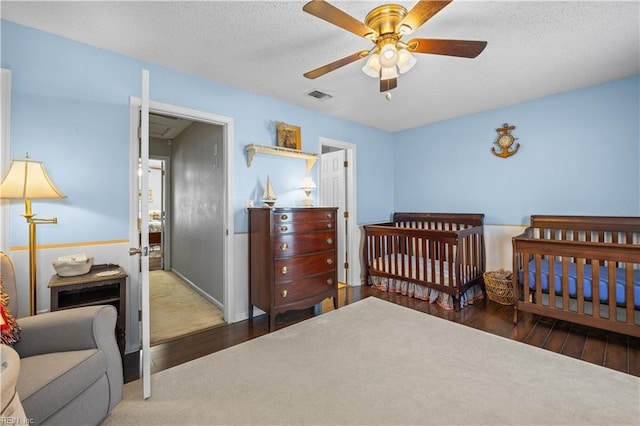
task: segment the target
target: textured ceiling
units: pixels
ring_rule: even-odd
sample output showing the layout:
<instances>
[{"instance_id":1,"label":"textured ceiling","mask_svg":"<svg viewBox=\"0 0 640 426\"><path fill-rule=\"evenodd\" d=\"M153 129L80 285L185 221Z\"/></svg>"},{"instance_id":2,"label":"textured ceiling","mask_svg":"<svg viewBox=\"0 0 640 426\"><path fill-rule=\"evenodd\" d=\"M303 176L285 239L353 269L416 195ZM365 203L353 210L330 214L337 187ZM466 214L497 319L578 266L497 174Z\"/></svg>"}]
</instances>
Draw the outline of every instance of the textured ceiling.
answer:
<instances>
[{"instance_id":1,"label":"textured ceiling","mask_svg":"<svg viewBox=\"0 0 640 426\"><path fill-rule=\"evenodd\" d=\"M640 73L640 2L595 1L453 1L410 37L486 40L489 46L476 59L468 59L431 55L418 55L416 67L401 76L389 102L379 91L378 82L360 71L364 60L348 65L315 80L305 79L302 73L372 46L370 42L304 12L300 1L141 1L35 2L2 0L0 13L4 19L109 50L321 112L388 131L397 131L634 75ZM367 1L330 1L333 5L362 21L371 8L389 2ZM306 95L314 89L329 94L333 97L322 101ZM409 10L416 2L397 2Z\"/></svg>"}]
</instances>

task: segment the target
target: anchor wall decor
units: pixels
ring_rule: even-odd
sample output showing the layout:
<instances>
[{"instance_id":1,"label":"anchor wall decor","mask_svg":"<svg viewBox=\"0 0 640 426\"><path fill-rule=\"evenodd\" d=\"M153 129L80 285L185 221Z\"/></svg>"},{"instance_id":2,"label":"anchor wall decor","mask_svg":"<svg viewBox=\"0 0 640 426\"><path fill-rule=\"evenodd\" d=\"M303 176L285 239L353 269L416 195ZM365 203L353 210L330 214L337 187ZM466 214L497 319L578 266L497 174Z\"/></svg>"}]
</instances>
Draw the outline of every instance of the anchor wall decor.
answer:
<instances>
[{"instance_id":1,"label":"anchor wall decor","mask_svg":"<svg viewBox=\"0 0 640 426\"><path fill-rule=\"evenodd\" d=\"M513 148L514 141L518 139L512 136L510 132L516 128L515 126L509 126L508 123L504 123L502 127L495 130L498 132L498 136L494 144L499 148L496 151L496 147L492 147L491 152L495 155L502 158L506 158L511 156L515 154L518 150L520 146L517 142Z\"/></svg>"}]
</instances>

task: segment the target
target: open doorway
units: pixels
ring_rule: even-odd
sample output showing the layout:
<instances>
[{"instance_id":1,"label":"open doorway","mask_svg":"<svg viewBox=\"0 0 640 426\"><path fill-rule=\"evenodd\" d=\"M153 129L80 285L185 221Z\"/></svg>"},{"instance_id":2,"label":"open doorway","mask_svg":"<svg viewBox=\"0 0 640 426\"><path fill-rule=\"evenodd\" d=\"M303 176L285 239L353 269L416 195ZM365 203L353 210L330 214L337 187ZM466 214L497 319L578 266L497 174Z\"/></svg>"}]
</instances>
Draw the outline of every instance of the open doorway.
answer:
<instances>
[{"instance_id":1,"label":"open doorway","mask_svg":"<svg viewBox=\"0 0 640 426\"><path fill-rule=\"evenodd\" d=\"M145 194L149 209L149 243L150 339L152 346L207 329L224 323L224 261L225 229L224 216L216 212L225 203L225 162L220 160L224 150L224 138L221 126L164 113L149 112L149 193Z\"/></svg>"},{"instance_id":2,"label":"open doorway","mask_svg":"<svg viewBox=\"0 0 640 426\"><path fill-rule=\"evenodd\" d=\"M166 169L169 159L149 157L149 191L148 195L149 209L149 267L150 271L159 270L164 270L169 264L166 260L166 255L169 251L165 249L167 229L165 221L165 216L166 208L165 204L166 196Z\"/></svg>"}]
</instances>

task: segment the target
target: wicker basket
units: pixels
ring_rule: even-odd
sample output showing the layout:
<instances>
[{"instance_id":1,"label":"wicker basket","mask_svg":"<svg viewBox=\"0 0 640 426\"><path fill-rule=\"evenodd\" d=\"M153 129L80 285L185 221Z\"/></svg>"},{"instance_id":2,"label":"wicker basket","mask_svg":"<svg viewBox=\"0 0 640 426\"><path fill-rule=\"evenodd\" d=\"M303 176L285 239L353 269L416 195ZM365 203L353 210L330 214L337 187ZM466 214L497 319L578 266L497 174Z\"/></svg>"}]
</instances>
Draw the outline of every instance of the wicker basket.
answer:
<instances>
[{"instance_id":1,"label":"wicker basket","mask_svg":"<svg viewBox=\"0 0 640 426\"><path fill-rule=\"evenodd\" d=\"M484 281L487 294L490 300L494 301L503 305L512 305L514 294L512 280L512 275L510 271L499 270L501 271L490 271L483 274Z\"/></svg>"}]
</instances>

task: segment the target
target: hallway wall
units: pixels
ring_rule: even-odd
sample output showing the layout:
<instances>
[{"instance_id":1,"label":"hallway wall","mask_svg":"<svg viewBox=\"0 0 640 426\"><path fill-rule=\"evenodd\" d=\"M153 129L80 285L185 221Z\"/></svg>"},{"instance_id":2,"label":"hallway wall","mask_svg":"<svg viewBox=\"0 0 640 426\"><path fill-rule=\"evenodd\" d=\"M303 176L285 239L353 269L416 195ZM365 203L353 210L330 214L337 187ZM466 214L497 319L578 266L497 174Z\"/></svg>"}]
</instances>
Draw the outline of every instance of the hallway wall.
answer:
<instances>
[{"instance_id":1,"label":"hallway wall","mask_svg":"<svg viewBox=\"0 0 640 426\"><path fill-rule=\"evenodd\" d=\"M171 212L171 268L220 304L224 303L223 290L224 207L225 179L223 148L223 127L199 122L195 122L172 141L172 182L173 194Z\"/></svg>"}]
</instances>

